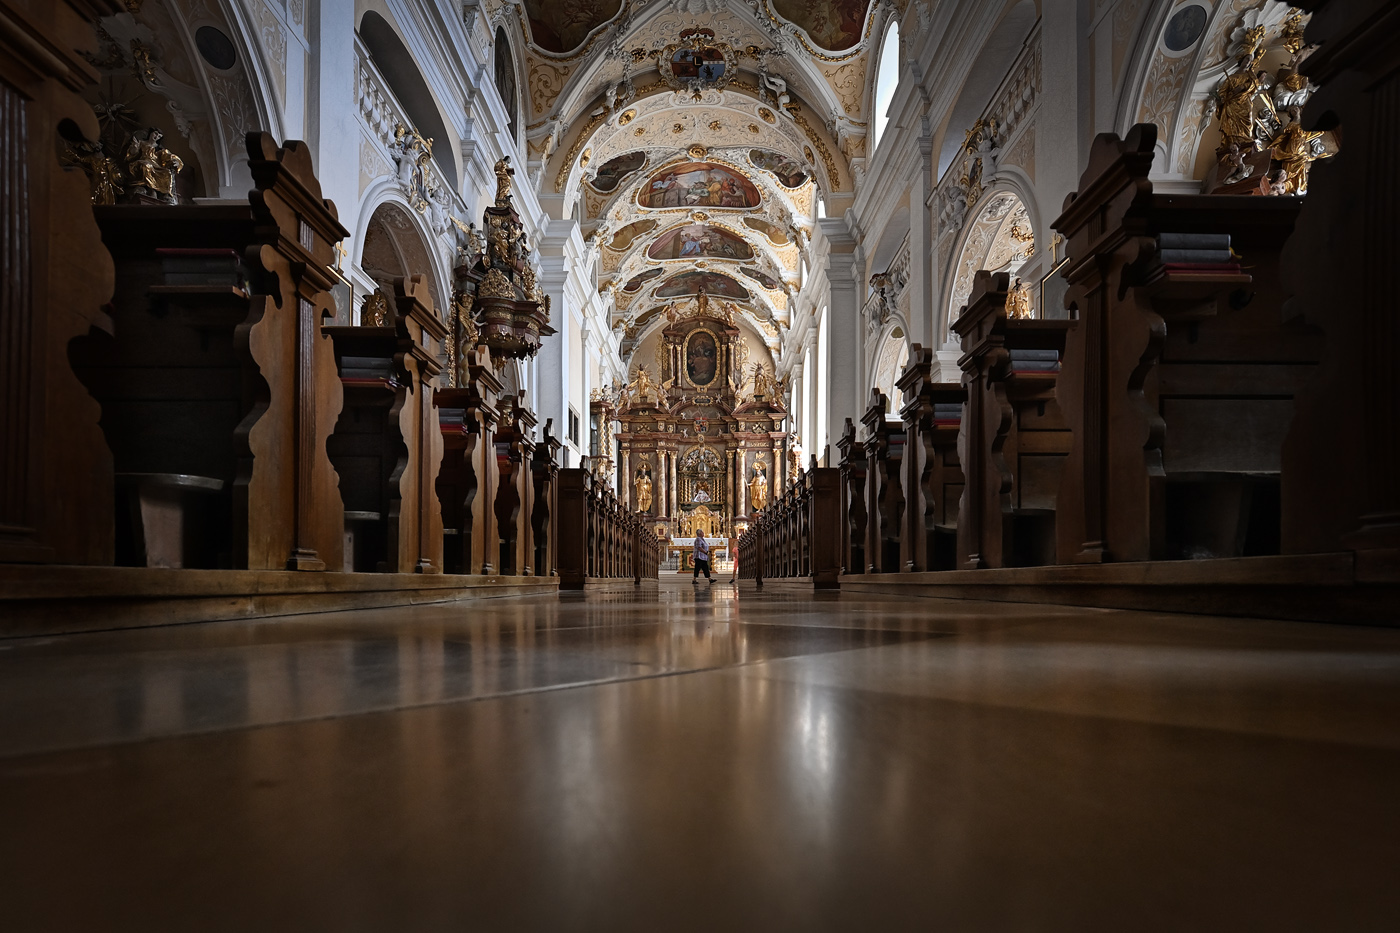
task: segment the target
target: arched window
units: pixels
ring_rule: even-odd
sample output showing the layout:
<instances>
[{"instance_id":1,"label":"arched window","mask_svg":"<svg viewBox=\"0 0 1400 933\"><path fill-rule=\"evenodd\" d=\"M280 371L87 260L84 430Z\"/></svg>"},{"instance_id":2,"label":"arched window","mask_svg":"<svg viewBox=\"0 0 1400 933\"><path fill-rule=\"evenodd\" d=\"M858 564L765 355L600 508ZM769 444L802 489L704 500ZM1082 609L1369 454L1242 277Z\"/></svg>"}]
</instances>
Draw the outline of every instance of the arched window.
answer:
<instances>
[{"instance_id":1,"label":"arched window","mask_svg":"<svg viewBox=\"0 0 1400 933\"><path fill-rule=\"evenodd\" d=\"M874 135L869 151L873 154L881 139L889 119L888 113L899 78L899 27L897 22L892 21L887 30L881 48L875 85L874 104Z\"/></svg>"},{"instance_id":2,"label":"arched window","mask_svg":"<svg viewBox=\"0 0 1400 933\"><path fill-rule=\"evenodd\" d=\"M495 84L505 107L508 118L508 131L513 141L516 137L516 131L519 106L518 101L516 72L511 47L503 27L498 27L495 38L494 61Z\"/></svg>"}]
</instances>

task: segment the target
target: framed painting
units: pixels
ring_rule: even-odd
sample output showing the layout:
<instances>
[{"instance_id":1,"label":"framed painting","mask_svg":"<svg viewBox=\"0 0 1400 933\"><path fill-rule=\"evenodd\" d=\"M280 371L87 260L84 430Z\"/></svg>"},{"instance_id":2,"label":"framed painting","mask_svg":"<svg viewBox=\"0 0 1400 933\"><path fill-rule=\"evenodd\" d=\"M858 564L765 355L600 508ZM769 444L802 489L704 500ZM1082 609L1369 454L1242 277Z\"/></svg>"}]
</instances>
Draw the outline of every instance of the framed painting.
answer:
<instances>
[{"instance_id":1,"label":"framed painting","mask_svg":"<svg viewBox=\"0 0 1400 933\"><path fill-rule=\"evenodd\" d=\"M715 381L718 371L718 344L714 335L709 330L697 329L687 338L685 346L686 374L692 385L699 387L708 386Z\"/></svg>"},{"instance_id":2,"label":"framed painting","mask_svg":"<svg viewBox=\"0 0 1400 933\"><path fill-rule=\"evenodd\" d=\"M743 209L757 207L761 200L758 190L750 180L737 170L721 165L705 162L689 162L656 172L638 195L638 204L644 208L732 208Z\"/></svg>"},{"instance_id":3,"label":"framed painting","mask_svg":"<svg viewBox=\"0 0 1400 933\"><path fill-rule=\"evenodd\" d=\"M754 255L753 249L747 241L729 230L705 224L687 224L663 233L648 250L647 254L650 259L664 260L694 258L712 258L742 260L752 259Z\"/></svg>"}]
</instances>

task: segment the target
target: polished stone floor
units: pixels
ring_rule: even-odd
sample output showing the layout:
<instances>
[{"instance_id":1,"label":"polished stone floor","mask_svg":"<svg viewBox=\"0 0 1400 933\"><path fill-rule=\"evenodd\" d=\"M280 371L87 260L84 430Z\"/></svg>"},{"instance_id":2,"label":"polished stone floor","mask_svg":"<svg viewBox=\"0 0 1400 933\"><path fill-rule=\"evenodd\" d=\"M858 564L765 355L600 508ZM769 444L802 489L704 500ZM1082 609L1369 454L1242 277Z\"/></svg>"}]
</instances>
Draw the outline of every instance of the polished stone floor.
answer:
<instances>
[{"instance_id":1,"label":"polished stone floor","mask_svg":"<svg viewBox=\"0 0 1400 933\"><path fill-rule=\"evenodd\" d=\"M685 578L644 590L499 600L0 642L0 931L524 930L1361 931L1400 930L1400 630L1022 605L696 588Z\"/></svg>"}]
</instances>

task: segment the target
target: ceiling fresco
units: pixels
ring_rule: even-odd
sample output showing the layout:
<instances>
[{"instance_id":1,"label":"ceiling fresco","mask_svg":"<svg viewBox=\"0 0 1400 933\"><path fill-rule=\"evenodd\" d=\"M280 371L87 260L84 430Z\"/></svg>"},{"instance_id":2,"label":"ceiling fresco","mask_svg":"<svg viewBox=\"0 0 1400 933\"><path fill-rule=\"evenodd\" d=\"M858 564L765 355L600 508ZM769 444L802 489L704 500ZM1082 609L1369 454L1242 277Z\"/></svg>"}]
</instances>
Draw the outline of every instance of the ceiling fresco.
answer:
<instances>
[{"instance_id":1,"label":"ceiling fresco","mask_svg":"<svg viewBox=\"0 0 1400 933\"><path fill-rule=\"evenodd\" d=\"M759 270L748 267L740 268L741 273L757 282L766 289L772 290L776 290L781 287L779 283L771 277Z\"/></svg>"},{"instance_id":2,"label":"ceiling fresco","mask_svg":"<svg viewBox=\"0 0 1400 933\"><path fill-rule=\"evenodd\" d=\"M761 200L758 190L750 180L739 172L724 166L706 162L692 162L679 165L662 171L653 176L638 196L640 206L653 209L681 207L748 208L759 206Z\"/></svg>"},{"instance_id":3,"label":"ceiling fresco","mask_svg":"<svg viewBox=\"0 0 1400 933\"><path fill-rule=\"evenodd\" d=\"M741 260L753 259L754 253L752 247L741 237L725 229L700 223L694 223L675 228L662 234L648 250L647 255L650 259L667 260L691 258L715 258Z\"/></svg>"},{"instance_id":4,"label":"ceiling fresco","mask_svg":"<svg viewBox=\"0 0 1400 933\"><path fill-rule=\"evenodd\" d=\"M781 16L803 29L815 44L829 51L837 52L849 50L862 40L869 0L770 0L773 9Z\"/></svg>"},{"instance_id":5,"label":"ceiling fresco","mask_svg":"<svg viewBox=\"0 0 1400 933\"><path fill-rule=\"evenodd\" d=\"M680 273L665 280L655 293L657 298L674 298L695 295L703 288L707 295L746 301L750 299L750 293L732 277L714 272L695 271Z\"/></svg>"},{"instance_id":6,"label":"ceiling fresco","mask_svg":"<svg viewBox=\"0 0 1400 933\"><path fill-rule=\"evenodd\" d=\"M546 51L558 54L568 53L579 47L591 32L614 17L620 8L622 0L523 0L529 23L531 38L535 45Z\"/></svg>"},{"instance_id":7,"label":"ceiling fresco","mask_svg":"<svg viewBox=\"0 0 1400 933\"><path fill-rule=\"evenodd\" d=\"M782 227L758 218L746 217L744 221L745 225L763 234L774 246L784 246L790 243L790 238L788 234Z\"/></svg>"},{"instance_id":8,"label":"ceiling fresco","mask_svg":"<svg viewBox=\"0 0 1400 933\"><path fill-rule=\"evenodd\" d=\"M624 178L642 168L646 161L646 154L642 152L632 152L613 158L599 168L596 175L589 183L597 191L607 193L614 191Z\"/></svg>"},{"instance_id":9,"label":"ceiling fresco","mask_svg":"<svg viewBox=\"0 0 1400 933\"><path fill-rule=\"evenodd\" d=\"M750 160L755 167L771 173L787 188L798 188L805 184L809 176L803 165L795 160L767 150L753 149L750 153Z\"/></svg>"},{"instance_id":10,"label":"ceiling fresco","mask_svg":"<svg viewBox=\"0 0 1400 933\"><path fill-rule=\"evenodd\" d=\"M636 275L627 281L623 288L625 292L632 293L637 291L648 281L662 274L663 270L659 268L655 268L643 272Z\"/></svg>"},{"instance_id":11,"label":"ceiling fresco","mask_svg":"<svg viewBox=\"0 0 1400 933\"><path fill-rule=\"evenodd\" d=\"M636 239L657 226L659 221L649 219L645 219L625 225L617 231L608 245L610 249L620 251L628 249Z\"/></svg>"}]
</instances>

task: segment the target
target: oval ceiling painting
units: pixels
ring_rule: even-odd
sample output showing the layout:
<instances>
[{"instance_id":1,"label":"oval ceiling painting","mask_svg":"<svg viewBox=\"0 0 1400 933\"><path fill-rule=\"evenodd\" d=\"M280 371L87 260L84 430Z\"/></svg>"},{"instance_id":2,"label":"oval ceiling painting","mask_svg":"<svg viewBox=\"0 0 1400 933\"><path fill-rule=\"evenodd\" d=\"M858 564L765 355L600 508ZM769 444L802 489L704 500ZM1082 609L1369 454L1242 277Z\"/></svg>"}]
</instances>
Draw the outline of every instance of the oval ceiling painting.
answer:
<instances>
[{"instance_id":1,"label":"oval ceiling painting","mask_svg":"<svg viewBox=\"0 0 1400 933\"><path fill-rule=\"evenodd\" d=\"M741 237L725 229L698 223L684 225L662 234L646 253L649 258L663 260L689 258L712 258L745 260L752 259L754 254L750 245Z\"/></svg>"},{"instance_id":2,"label":"oval ceiling painting","mask_svg":"<svg viewBox=\"0 0 1400 933\"><path fill-rule=\"evenodd\" d=\"M663 298L683 297L698 294L702 287L707 295L739 300L749 300L750 293L734 279L726 275L710 272L686 272L675 275L666 280L656 292L657 297Z\"/></svg>"},{"instance_id":3,"label":"oval ceiling painting","mask_svg":"<svg viewBox=\"0 0 1400 933\"><path fill-rule=\"evenodd\" d=\"M799 188L809 179L805 168L801 163L772 151L755 149L750 151L750 160L756 167L772 173L787 188Z\"/></svg>"},{"instance_id":4,"label":"oval ceiling painting","mask_svg":"<svg viewBox=\"0 0 1400 933\"><path fill-rule=\"evenodd\" d=\"M632 277L623 287L623 291L629 293L638 291L646 282L662 274L663 269L655 268L646 271Z\"/></svg>"},{"instance_id":5,"label":"oval ceiling painting","mask_svg":"<svg viewBox=\"0 0 1400 933\"><path fill-rule=\"evenodd\" d=\"M779 14L804 30L816 44L829 51L842 51L852 48L861 41L870 0L772 0L772 6Z\"/></svg>"},{"instance_id":6,"label":"oval ceiling painting","mask_svg":"<svg viewBox=\"0 0 1400 933\"><path fill-rule=\"evenodd\" d=\"M647 208L701 207L722 208L751 208L759 205L760 197L757 189L744 175L725 166L704 162L691 162L671 167L655 174L638 196L640 206Z\"/></svg>"},{"instance_id":7,"label":"oval ceiling painting","mask_svg":"<svg viewBox=\"0 0 1400 933\"><path fill-rule=\"evenodd\" d=\"M530 28L530 36L534 44L546 51L560 54L570 52L580 46L591 32L615 16L621 5L620 0L525 0L524 5Z\"/></svg>"},{"instance_id":8,"label":"oval ceiling painting","mask_svg":"<svg viewBox=\"0 0 1400 933\"><path fill-rule=\"evenodd\" d=\"M632 152L613 158L600 167L595 177L589 182L594 189L600 192L609 193L615 190L624 177L640 169L647 159L644 152Z\"/></svg>"}]
</instances>

